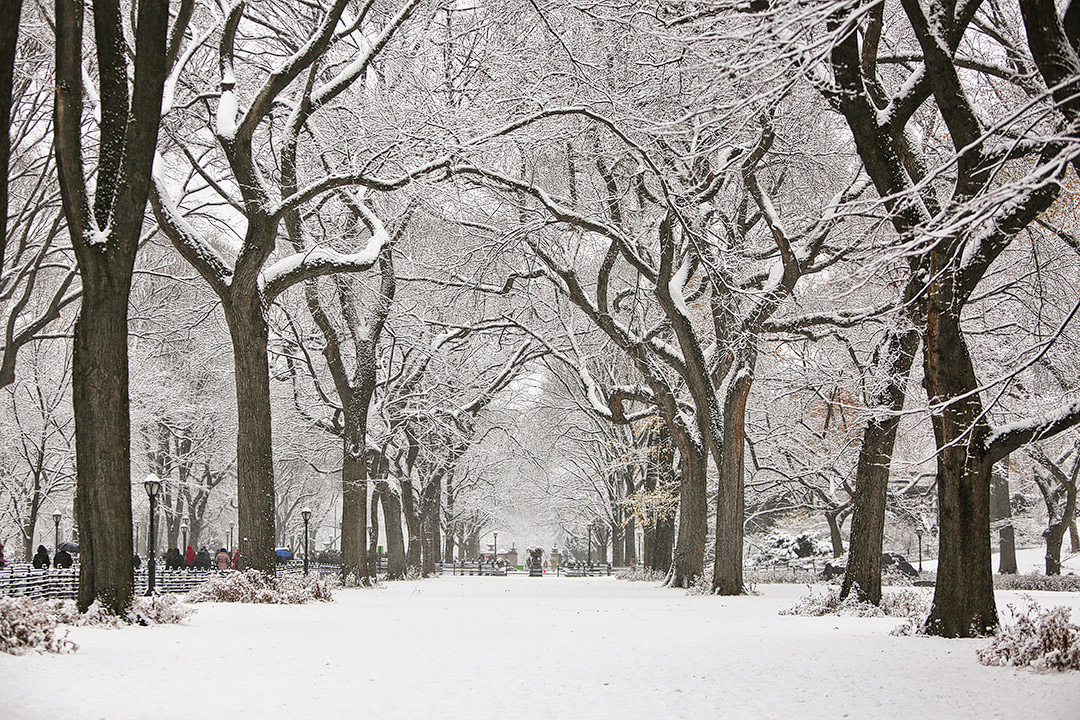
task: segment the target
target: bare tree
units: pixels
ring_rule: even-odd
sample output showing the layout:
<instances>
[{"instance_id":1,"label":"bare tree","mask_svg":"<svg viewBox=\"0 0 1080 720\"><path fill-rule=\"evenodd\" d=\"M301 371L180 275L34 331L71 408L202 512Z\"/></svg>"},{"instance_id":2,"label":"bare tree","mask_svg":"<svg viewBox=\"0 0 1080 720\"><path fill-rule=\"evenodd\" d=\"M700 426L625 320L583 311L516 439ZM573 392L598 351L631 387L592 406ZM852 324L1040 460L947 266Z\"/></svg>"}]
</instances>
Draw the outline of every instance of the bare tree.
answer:
<instances>
[{"instance_id":1,"label":"bare tree","mask_svg":"<svg viewBox=\"0 0 1080 720\"><path fill-rule=\"evenodd\" d=\"M81 557L78 607L85 611L96 599L111 613L122 614L130 606L133 586L127 331L128 303L133 268L141 232L157 138L165 80L184 33L192 0L183 1L173 31L174 43L169 43L169 3L165 0L142 0L135 13L133 52L125 35L120 0L99 0L93 4L98 90L97 166L93 169L94 189L90 191L83 128L83 56L83 2L76 0L55 1L56 47L54 125L56 154L64 211L82 282L82 307L75 325L73 360L73 393L77 465L76 515L79 527ZM128 74L129 60L134 68L133 79Z\"/></svg>"}]
</instances>

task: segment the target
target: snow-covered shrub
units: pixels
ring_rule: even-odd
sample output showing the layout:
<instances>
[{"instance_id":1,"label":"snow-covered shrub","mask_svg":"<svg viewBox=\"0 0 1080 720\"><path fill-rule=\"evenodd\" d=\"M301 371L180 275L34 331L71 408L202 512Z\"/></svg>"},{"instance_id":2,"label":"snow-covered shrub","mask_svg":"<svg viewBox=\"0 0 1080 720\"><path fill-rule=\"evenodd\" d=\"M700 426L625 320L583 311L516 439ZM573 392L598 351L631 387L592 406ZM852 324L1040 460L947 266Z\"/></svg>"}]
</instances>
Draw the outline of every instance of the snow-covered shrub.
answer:
<instances>
[{"instance_id":1,"label":"snow-covered shrub","mask_svg":"<svg viewBox=\"0 0 1080 720\"><path fill-rule=\"evenodd\" d=\"M806 584L815 581L815 574L810 570L799 567L759 567L755 568L748 568L745 572L745 580L747 584Z\"/></svg>"},{"instance_id":2,"label":"snow-covered shrub","mask_svg":"<svg viewBox=\"0 0 1080 720\"><path fill-rule=\"evenodd\" d=\"M58 623L43 602L26 598L0 596L0 651L15 655L21 655L33 651L60 653L72 652L77 649L77 645L66 638L66 630L58 629Z\"/></svg>"},{"instance_id":3,"label":"snow-covered shrub","mask_svg":"<svg viewBox=\"0 0 1080 720\"><path fill-rule=\"evenodd\" d=\"M622 569L616 572L616 578L621 580L636 581L662 582L666 580L666 573L641 566Z\"/></svg>"},{"instance_id":4,"label":"snow-covered shrub","mask_svg":"<svg viewBox=\"0 0 1080 720\"><path fill-rule=\"evenodd\" d=\"M880 605L874 605L868 602L860 602L854 592L849 594L847 598L840 600L840 588L830 587L819 595L811 588L808 594L799 599L793 607L780 611L781 615L796 615L816 617L827 615L838 615L860 617L912 617L925 616L930 610L930 594L912 590L883 593Z\"/></svg>"},{"instance_id":5,"label":"snow-covered shrub","mask_svg":"<svg viewBox=\"0 0 1080 720\"><path fill-rule=\"evenodd\" d=\"M883 592L880 607L885 615L891 617L905 617L922 619L929 615L932 601L932 592L911 588L906 588L898 591Z\"/></svg>"},{"instance_id":6,"label":"snow-covered shrub","mask_svg":"<svg viewBox=\"0 0 1080 720\"><path fill-rule=\"evenodd\" d=\"M1049 576L1034 572L1026 574L994 574L994 585L997 590L1043 591L1080 592L1080 576L1072 575L1053 575Z\"/></svg>"},{"instance_id":7,"label":"snow-covered shrub","mask_svg":"<svg viewBox=\"0 0 1080 720\"><path fill-rule=\"evenodd\" d=\"M231 572L212 578L188 593L186 597L188 602L232 602L278 604L301 604L314 601L332 602L331 583L316 575L273 578L252 569L244 572Z\"/></svg>"},{"instance_id":8,"label":"snow-covered shrub","mask_svg":"<svg viewBox=\"0 0 1080 720\"><path fill-rule=\"evenodd\" d=\"M116 627L135 624L145 626L163 624L178 624L193 614L197 609L184 604L180 596L168 594L149 597L137 596L133 598L133 606L121 617L107 611L97 600L83 613L79 613L74 600L59 600L43 601L44 610L58 623L71 626Z\"/></svg>"},{"instance_id":9,"label":"snow-covered shrub","mask_svg":"<svg viewBox=\"0 0 1080 720\"><path fill-rule=\"evenodd\" d=\"M1012 621L1001 625L991 645L978 651L976 655L982 664L996 666L1029 666L1038 671L1059 670L1080 670L1080 626L1069 622L1070 608L1060 606L1045 611L1030 596L1024 596L1025 606L1018 609L1014 604L1007 605Z\"/></svg>"}]
</instances>

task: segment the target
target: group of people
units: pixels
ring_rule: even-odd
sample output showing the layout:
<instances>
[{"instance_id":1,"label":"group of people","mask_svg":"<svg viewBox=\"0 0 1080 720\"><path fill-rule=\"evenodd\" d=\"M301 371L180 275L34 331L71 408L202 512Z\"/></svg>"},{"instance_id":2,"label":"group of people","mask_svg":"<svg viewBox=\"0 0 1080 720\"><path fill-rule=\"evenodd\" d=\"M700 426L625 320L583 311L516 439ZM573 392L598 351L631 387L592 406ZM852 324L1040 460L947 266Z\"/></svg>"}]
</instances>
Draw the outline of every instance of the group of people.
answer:
<instances>
[{"instance_id":1,"label":"group of people","mask_svg":"<svg viewBox=\"0 0 1080 720\"><path fill-rule=\"evenodd\" d=\"M224 548L220 548L216 555L212 556L204 545L197 553L190 544L183 554L175 547L169 549L164 558L165 564L165 570L209 570L215 567L219 570L235 568L239 552L232 555Z\"/></svg>"},{"instance_id":2,"label":"group of people","mask_svg":"<svg viewBox=\"0 0 1080 720\"><path fill-rule=\"evenodd\" d=\"M73 559L70 553L62 547L56 552L54 557L50 558L47 548L43 545L39 545L36 553L32 559L32 566L36 569L46 569L53 567L60 569L71 568L73 564Z\"/></svg>"}]
</instances>

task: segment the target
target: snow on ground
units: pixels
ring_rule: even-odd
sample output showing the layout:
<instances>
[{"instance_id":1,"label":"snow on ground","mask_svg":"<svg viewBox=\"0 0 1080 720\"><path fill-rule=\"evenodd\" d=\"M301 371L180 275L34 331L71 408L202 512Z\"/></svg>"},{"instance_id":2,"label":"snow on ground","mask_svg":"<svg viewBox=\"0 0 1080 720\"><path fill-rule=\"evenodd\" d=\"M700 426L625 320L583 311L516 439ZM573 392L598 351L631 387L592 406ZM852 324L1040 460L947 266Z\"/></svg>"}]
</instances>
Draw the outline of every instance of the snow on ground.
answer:
<instances>
[{"instance_id":1,"label":"snow on ground","mask_svg":"<svg viewBox=\"0 0 1080 720\"><path fill-rule=\"evenodd\" d=\"M702 596L609 578L454 577L388 584L380 590L338 590L335 603L294 606L203 604L186 625L114 629L74 628L70 635L81 647L71 655L0 656L0 716L6 720L170 718L331 718L524 718L912 718L940 720L946 718L1073 720L1080 716L1080 674L1044 674L978 665L974 651L988 641L889 636L899 619L779 616L808 588L794 585L760 585L761 595L730 598ZM1069 604L1080 618L1080 593L1031 593L1044 605ZM1001 607L1020 594L999 593Z\"/></svg>"}]
</instances>

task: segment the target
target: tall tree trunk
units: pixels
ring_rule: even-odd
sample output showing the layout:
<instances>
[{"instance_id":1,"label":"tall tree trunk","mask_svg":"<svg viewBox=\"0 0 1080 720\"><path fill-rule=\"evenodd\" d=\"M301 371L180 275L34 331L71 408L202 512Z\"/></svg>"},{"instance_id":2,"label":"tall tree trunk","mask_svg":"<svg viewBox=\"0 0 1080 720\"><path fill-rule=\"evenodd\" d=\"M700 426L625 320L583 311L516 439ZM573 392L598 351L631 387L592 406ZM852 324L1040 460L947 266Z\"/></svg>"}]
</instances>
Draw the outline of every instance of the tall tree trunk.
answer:
<instances>
[{"instance_id":1,"label":"tall tree trunk","mask_svg":"<svg viewBox=\"0 0 1080 720\"><path fill-rule=\"evenodd\" d=\"M100 106L95 193L91 201L83 160L83 4L75 0L57 0L55 7L55 91L53 123L58 175L65 215L82 280L82 303L74 330L72 388L76 439L77 480L75 510L80 540L79 610L85 610L97 599L109 613L122 614L131 604L133 588L127 325L131 279L142 228L159 125L162 91L167 70L168 1L143 0L137 7L134 56L127 56L120 3L101 0L93 4ZM135 71L129 78L129 62Z\"/></svg>"},{"instance_id":2,"label":"tall tree trunk","mask_svg":"<svg viewBox=\"0 0 1080 720\"><path fill-rule=\"evenodd\" d=\"M130 606L133 593L131 511L129 398L127 343L128 293L132 267L119 268L103 261L98 268L82 267L82 307L75 324L73 352L72 397L74 412L78 477L74 512L79 527L80 571L78 606L84 612L96 599L113 614L121 614Z\"/></svg>"},{"instance_id":3,"label":"tall tree trunk","mask_svg":"<svg viewBox=\"0 0 1080 720\"><path fill-rule=\"evenodd\" d=\"M947 637L968 637L988 634L998 626L992 575L989 500L991 466L984 447L988 429L969 352L960 328L959 311L955 304L953 278L932 265L931 274L940 275L929 291L924 357L924 375L929 401L935 411L931 417L937 449L939 524L939 563L933 604L927 623L927 633Z\"/></svg>"},{"instance_id":4,"label":"tall tree trunk","mask_svg":"<svg viewBox=\"0 0 1080 720\"><path fill-rule=\"evenodd\" d=\"M439 489L441 485L441 476L433 479L429 479L423 486L420 502L421 573L423 577L433 576L436 572L437 555L439 544L438 532L439 514Z\"/></svg>"},{"instance_id":5,"label":"tall tree trunk","mask_svg":"<svg viewBox=\"0 0 1080 720\"><path fill-rule=\"evenodd\" d=\"M454 506L455 502L452 473L447 473L446 477L445 500L446 504L445 519L445 546L443 557L443 562L454 562L454 557L456 520L454 513Z\"/></svg>"},{"instance_id":6,"label":"tall tree trunk","mask_svg":"<svg viewBox=\"0 0 1080 720\"><path fill-rule=\"evenodd\" d=\"M864 429L857 463L848 559L840 596L846 599L853 591L860 602L880 604L885 509L891 461L909 376L919 344L919 332L915 328L904 330L893 328L876 351L871 365L878 392L868 399L871 407L877 408Z\"/></svg>"},{"instance_id":7,"label":"tall tree trunk","mask_svg":"<svg viewBox=\"0 0 1080 720\"><path fill-rule=\"evenodd\" d=\"M636 564L637 559L636 534L636 525L634 512L625 512L625 524L623 536L624 546L623 552L625 561L627 565ZM625 480L626 484L625 489L625 496L630 497L635 492L635 486L632 473L627 473Z\"/></svg>"},{"instance_id":8,"label":"tall tree trunk","mask_svg":"<svg viewBox=\"0 0 1080 720\"><path fill-rule=\"evenodd\" d=\"M824 512L830 533L830 539L833 557L838 558L844 555L844 549L841 531L841 527L843 512L841 509L831 509Z\"/></svg>"},{"instance_id":9,"label":"tall tree trunk","mask_svg":"<svg viewBox=\"0 0 1080 720\"><path fill-rule=\"evenodd\" d=\"M1078 529L1076 520L1074 516L1069 522L1070 547L1070 551L1074 553L1080 552L1080 533Z\"/></svg>"},{"instance_id":10,"label":"tall tree trunk","mask_svg":"<svg viewBox=\"0 0 1080 720\"><path fill-rule=\"evenodd\" d=\"M402 506L397 492L385 481L380 481L377 485L382 502L385 531L387 545L386 549L388 558L387 573L387 580L400 580L406 578L407 568L402 522Z\"/></svg>"},{"instance_id":11,"label":"tall tree trunk","mask_svg":"<svg viewBox=\"0 0 1080 720\"><path fill-rule=\"evenodd\" d=\"M1015 547L1015 532L1011 522L1011 502L1008 476L1009 470L1009 461L1006 457L1002 462L995 465L991 475L991 522L1010 521L999 528L999 573L1006 574L1016 574L1018 570Z\"/></svg>"},{"instance_id":12,"label":"tall tree trunk","mask_svg":"<svg viewBox=\"0 0 1080 720\"><path fill-rule=\"evenodd\" d=\"M418 504L411 480L401 478L401 503L409 536L406 555L407 572L419 576L422 572L422 520Z\"/></svg>"},{"instance_id":13,"label":"tall tree trunk","mask_svg":"<svg viewBox=\"0 0 1080 720\"><path fill-rule=\"evenodd\" d=\"M345 420L343 442L341 547L342 551L342 579L352 575L362 584L370 583L367 553L368 528L367 487L367 462L365 442L367 406L359 407L361 393L345 390L346 396L341 398L342 403L350 406L344 413ZM344 389L338 388L339 396Z\"/></svg>"},{"instance_id":14,"label":"tall tree trunk","mask_svg":"<svg viewBox=\"0 0 1080 720\"><path fill-rule=\"evenodd\" d=\"M625 562L623 554L624 548L622 511L620 507L615 507L615 518L611 524L610 529L610 533L612 541L612 565L620 567L624 566Z\"/></svg>"},{"instance_id":15,"label":"tall tree trunk","mask_svg":"<svg viewBox=\"0 0 1080 720\"><path fill-rule=\"evenodd\" d=\"M21 14L22 0L8 0L5 4L4 12L0 14L0 269L4 266L6 254L8 207L9 202L8 187L11 143L11 109L15 59L17 54L19 25Z\"/></svg>"},{"instance_id":16,"label":"tall tree trunk","mask_svg":"<svg viewBox=\"0 0 1080 720\"><path fill-rule=\"evenodd\" d=\"M678 533L668 585L672 587L690 588L703 573L707 523L706 477L707 461L703 452L688 442L680 443L680 480Z\"/></svg>"},{"instance_id":17,"label":"tall tree trunk","mask_svg":"<svg viewBox=\"0 0 1080 720\"><path fill-rule=\"evenodd\" d=\"M748 395L752 385L756 356L754 347L750 346L741 362L737 362L730 371L734 373L724 396L722 448L719 459L719 485L717 501L714 565L712 584L713 592L720 595L737 595L743 592L743 551L745 506L744 489L745 410Z\"/></svg>"},{"instance_id":18,"label":"tall tree trunk","mask_svg":"<svg viewBox=\"0 0 1080 720\"><path fill-rule=\"evenodd\" d=\"M233 347L237 403L237 410L242 419L237 428L237 486L239 563L238 569L253 569L272 575L276 568L274 487L268 355L268 330L258 293L249 295L235 293L232 301L224 305Z\"/></svg>"},{"instance_id":19,"label":"tall tree trunk","mask_svg":"<svg viewBox=\"0 0 1080 720\"><path fill-rule=\"evenodd\" d=\"M674 514L653 512L648 525L644 528L643 549L643 562L648 569L666 575L671 571L675 538L675 523ZM674 451L666 426L661 425L650 434L650 455L655 460L646 465L644 488L648 493L654 491L659 487L671 487L674 483L673 469Z\"/></svg>"}]
</instances>

